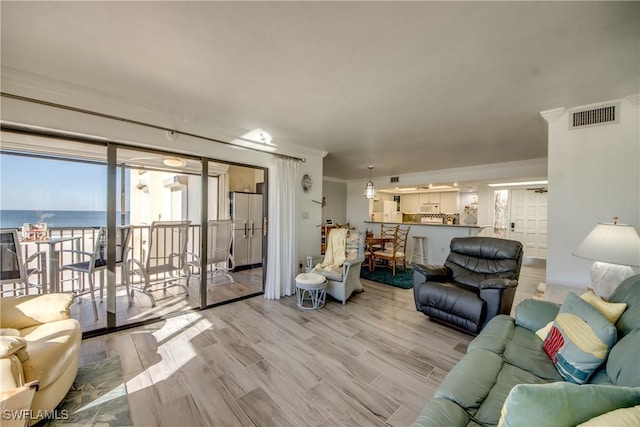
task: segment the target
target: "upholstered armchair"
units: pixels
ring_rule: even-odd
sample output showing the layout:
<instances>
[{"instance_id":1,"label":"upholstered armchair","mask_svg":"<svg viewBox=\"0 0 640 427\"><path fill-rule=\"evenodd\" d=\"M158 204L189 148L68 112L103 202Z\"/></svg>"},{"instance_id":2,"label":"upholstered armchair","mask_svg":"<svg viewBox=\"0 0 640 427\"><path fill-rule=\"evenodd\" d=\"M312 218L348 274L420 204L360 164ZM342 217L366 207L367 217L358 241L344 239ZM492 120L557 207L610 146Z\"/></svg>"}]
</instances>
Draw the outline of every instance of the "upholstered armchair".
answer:
<instances>
[{"instance_id":1,"label":"upholstered armchair","mask_svg":"<svg viewBox=\"0 0 640 427\"><path fill-rule=\"evenodd\" d=\"M33 398L31 408L33 415L51 411L63 400L72 385L77 373L82 334L80 325L77 320L70 318L70 308L74 295L59 293L0 298L0 393L10 391L37 380L40 386ZM32 419L33 424L38 419Z\"/></svg>"},{"instance_id":2,"label":"upholstered armchair","mask_svg":"<svg viewBox=\"0 0 640 427\"><path fill-rule=\"evenodd\" d=\"M518 282L523 254L522 244L516 241L489 237L454 237L450 244L450 252L444 264L439 266L414 264L414 297L417 310L422 312L434 320L442 322L476 335L489 320L497 315L510 313Z\"/></svg>"},{"instance_id":3,"label":"upholstered armchair","mask_svg":"<svg viewBox=\"0 0 640 427\"><path fill-rule=\"evenodd\" d=\"M306 272L311 272L320 274L326 277L328 284L326 292L344 305L353 292L360 291L364 291L360 278L360 274L361 266L364 260L364 247L365 233L356 232L350 229L346 234L345 249L345 259L340 269L336 271L324 269L317 264L323 260L323 256L308 256L306 262ZM338 229L332 229L329 238L333 232Z\"/></svg>"}]
</instances>

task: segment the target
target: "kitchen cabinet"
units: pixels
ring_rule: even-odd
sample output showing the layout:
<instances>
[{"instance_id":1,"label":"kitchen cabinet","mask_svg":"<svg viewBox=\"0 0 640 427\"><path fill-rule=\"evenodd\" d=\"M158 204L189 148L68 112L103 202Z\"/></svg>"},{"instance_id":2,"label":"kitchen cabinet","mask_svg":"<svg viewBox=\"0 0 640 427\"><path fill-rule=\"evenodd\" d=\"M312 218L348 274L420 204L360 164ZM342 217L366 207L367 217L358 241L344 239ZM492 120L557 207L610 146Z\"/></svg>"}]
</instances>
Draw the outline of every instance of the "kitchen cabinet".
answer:
<instances>
[{"instance_id":1,"label":"kitchen cabinet","mask_svg":"<svg viewBox=\"0 0 640 427\"><path fill-rule=\"evenodd\" d=\"M420 193L419 196L419 204L440 204L441 202L441 193L436 192L433 192L429 193Z\"/></svg>"},{"instance_id":2,"label":"kitchen cabinet","mask_svg":"<svg viewBox=\"0 0 640 427\"><path fill-rule=\"evenodd\" d=\"M450 191L452 192L444 192L440 193L440 213L459 213L458 206L458 192Z\"/></svg>"},{"instance_id":3,"label":"kitchen cabinet","mask_svg":"<svg viewBox=\"0 0 640 427\"><path fill-rule=\"evenodd\" d=\"M254 265L262 263L262 225L263 195L250 193L236 192L231 192L231 217L233 221L234 234L232 246L232 253L236 267L241 267L247 265Z\"/></svg>"},{"instance_id":4,"label":"kitchen cabinet","mask_svg":"<svg viewBox=\"0 0 640 427\"><path fill-rule=\"evenodd\" d=\"M410 213L414 213L418 212L419 200L419 194L402 194L400 200L400 208L401 212Z\"/></svg>"}]
</instances>

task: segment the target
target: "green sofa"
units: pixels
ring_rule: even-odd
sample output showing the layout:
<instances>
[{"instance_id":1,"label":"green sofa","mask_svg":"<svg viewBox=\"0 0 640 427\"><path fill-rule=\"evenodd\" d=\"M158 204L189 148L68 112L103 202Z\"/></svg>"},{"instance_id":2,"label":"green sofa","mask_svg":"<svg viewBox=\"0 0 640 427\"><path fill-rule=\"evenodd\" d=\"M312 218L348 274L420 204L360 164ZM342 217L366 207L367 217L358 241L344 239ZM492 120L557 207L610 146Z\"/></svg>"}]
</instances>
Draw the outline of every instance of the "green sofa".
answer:
<instances>
[{"instance_id":1,"label":"green sofa","mask_svg":"<svg viewBox=\"0 0 640 427\"><path fill-rule=\"evenodd\" d=\"M492 426L496 425L507 426L576 426L619 408L624 408L625 418L632 410L636 417L640 417L640 332L640 274L625 280L609 298L608 302L625 302L627 307L615 325L617 337L604 362L585 384L579 385L565 381L543 348L543 341L535 332L554 320L560 311L562 305L540 300L525 300L516 307L515 318L505 315L500 315L492 319L469 345L467 353L446 376L436 391L433 398L415 422L413 426ZM594 424L607 425L608 421L597 419ZM631 425L639 425L640 418L632 418Z\"/></svg>"}]
</instances>

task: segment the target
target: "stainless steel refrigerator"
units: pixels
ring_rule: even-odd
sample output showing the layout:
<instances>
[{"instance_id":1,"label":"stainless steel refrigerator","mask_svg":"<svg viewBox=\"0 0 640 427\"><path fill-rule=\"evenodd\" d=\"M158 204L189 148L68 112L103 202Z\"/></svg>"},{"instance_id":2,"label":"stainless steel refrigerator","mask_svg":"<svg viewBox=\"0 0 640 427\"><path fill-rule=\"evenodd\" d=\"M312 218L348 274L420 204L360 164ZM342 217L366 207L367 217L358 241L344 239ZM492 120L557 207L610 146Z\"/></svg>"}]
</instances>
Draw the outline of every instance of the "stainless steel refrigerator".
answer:
<instances>
[{"instance_id":1,"label":"stainless steel refrigerator","mask_svg":"<svg viewBox=\"0 0 640 427\"><path fill-rule=\"evenodd\" d=\"M231 216L234 226L234 237L232 247L232 252L234 259L236 268L244 266L258 265L262 263L263 221L263 195L259 194L238 192L230 192L231 208Z\"/></svg>"}]
</instances>

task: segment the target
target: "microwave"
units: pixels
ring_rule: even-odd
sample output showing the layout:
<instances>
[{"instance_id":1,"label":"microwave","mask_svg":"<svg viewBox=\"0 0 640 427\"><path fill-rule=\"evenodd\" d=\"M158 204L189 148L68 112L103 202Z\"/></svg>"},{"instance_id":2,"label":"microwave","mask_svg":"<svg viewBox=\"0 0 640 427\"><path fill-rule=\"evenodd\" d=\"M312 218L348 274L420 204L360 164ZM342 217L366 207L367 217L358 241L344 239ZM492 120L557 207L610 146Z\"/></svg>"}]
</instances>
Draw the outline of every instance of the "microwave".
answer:
<instances>
[{"instance_id":1,"label":"microwave","mask_svg":"<svg viewBox=\"0 0 640 427\"><path fill-rule=\"evenodd\" d=\"M419 207L419 213L425 213L436 214L440 213L440 209L438 204L420 204Z\"/></svg>"}]
</instances>

